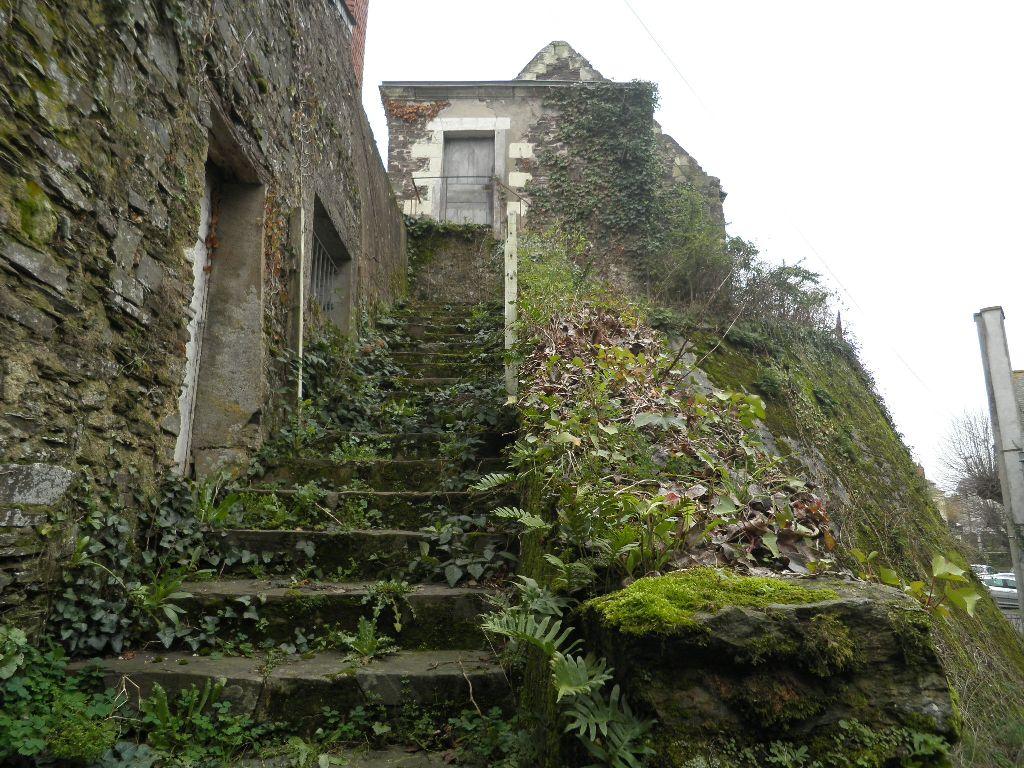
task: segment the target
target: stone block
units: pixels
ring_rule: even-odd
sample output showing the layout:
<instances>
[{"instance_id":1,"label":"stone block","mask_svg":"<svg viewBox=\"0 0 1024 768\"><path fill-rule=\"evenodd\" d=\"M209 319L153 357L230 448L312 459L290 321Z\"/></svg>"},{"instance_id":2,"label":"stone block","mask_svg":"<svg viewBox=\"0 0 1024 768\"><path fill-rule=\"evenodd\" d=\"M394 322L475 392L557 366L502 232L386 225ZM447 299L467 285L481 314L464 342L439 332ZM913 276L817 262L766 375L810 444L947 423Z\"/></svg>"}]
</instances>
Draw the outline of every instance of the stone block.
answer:
<instances>
[{"instance_id":1,"label":"stone block","mask_svg":"<svg viewBox=\"0 0 1024 768\"><path fill-rule=\"evenodd\" d=\"M532 174L518 171L513 171L508 173L508 186L515 188L520 188L525 186L533 178Z\"/></svg>"},{"instance_id":2,"label":"stone block","mask_svg":"<svg viewBox=\"0 0 1024 768\"><path fill-rule=\"evenodd\" d=\"M144 300L144 289L142 283L127 272L124 268L117 266L111 271L110 278L110 285L113 291L136 306L141 306Z\"/></svg>"},{"instance_id":3,"label":"stone block","mask_svg":"<svg viewBox=\"0 0 1024 768\"><path fill-rule=\"evenodd\" d=\"M0 508L0 528L25 528L34 527L43 524L46 520L46 513L39 511L31 511L16 507L7 509Z\"/></svg>"},{"instance_id":4,"label":"stone block","mask_svg":"<svg viewBox=\"0 0 1024 768\"><path fill-rule=\"evenodd\" d=\"M52 464L40 463L8 464L0 465L0 504L9 505L53 505L59 502L67 492L76 476L75 472L64 467Z\"/></svg>"},{"instance_id":5,"label":"stone block","mask_svg":"<svg viewBox=\"0 0 1024 768\"><path fill-rule=\"evenodd\" d=\"M143 254L139 260L139 264L136 270L136 277L141 284L154 293L162 284L165 274L164 267L158 262L147 254Z\"/></svg>"},{"instance_id":6,"label":"stone block","mask_svg":"<svg viewBox=\"0 0 1024 768\"><path fill-rule=\"evenodd\" d=\"M117 233L111 247L111 251L118 264L124 267L134 264L135 256L142 238L142 231L129 222L122 220L117 223Z\"/></svg>"},{"instance_id":7,"label":"stone block","mask_svg":"<svg viewBox=\"0 0 1024 768\"><path fill-rule=\"evenodd\" d=\"M872 758L865 765L897 765L919 739L957 741L957 720L949 688L930 636L930 618L904 593L876 584L836 579L755 578L709 568L698 568L639 580L622 591L588 602L581 611L587 650L607 658L632 707L658 720L654 738L661 766L672 768L694 765L732 765L733 750L747 750L755 765L770 764L769 756L785 749L805 749L808 764L834 765L836 755ZM938 752L913 764L921 766L947 766Z\"/></svg>"},{"instance_id":8,"label":"stone block","mask_svg":"<svg viewBox=\"0 0 1024 768\"><path fill-rule=\"evenodd\" d=\"M55 321L42 311L20 300L15 296L13 291L5 289L0 290L0 316L7 317L32 331L46 340L51 337L56 326Z\"/></svg>"},{"instance_id":9,"label":"stone block","mask_svg":"<svg viewBox=\"0 0 1024 768\"><path fill-rule=\"evenodd\" d=\"M55 167L49 166L44 169L44 175L49 185L69 204L79 212L91 210L91 204L82 189L78 180L63 173Z\"/></svg>"},{"instance_id":10,"label":"stone block","mask_svg":"<svg viewBox=\"0 0 1024 768\"><path fill-rule=\"evenodd\" d=\"M67 279L67 270L62 266L50 255L24 245L14 240L2 239L0 243L0 255L10 264L20 270L27 273L37 280L50 286L62 294L67 292L68 288Z\"/></svg>"},{"instance_id":11,"label":"stone block","mask_svg":"<svg viewBox=\"0 0 1024 768\"><path fill-rule=\"evenodd\" d=\"M508 149L508 155L510 159L534 158L534 145L528 142L514 142L509 144Z\"/></svg>"}]
</instances>

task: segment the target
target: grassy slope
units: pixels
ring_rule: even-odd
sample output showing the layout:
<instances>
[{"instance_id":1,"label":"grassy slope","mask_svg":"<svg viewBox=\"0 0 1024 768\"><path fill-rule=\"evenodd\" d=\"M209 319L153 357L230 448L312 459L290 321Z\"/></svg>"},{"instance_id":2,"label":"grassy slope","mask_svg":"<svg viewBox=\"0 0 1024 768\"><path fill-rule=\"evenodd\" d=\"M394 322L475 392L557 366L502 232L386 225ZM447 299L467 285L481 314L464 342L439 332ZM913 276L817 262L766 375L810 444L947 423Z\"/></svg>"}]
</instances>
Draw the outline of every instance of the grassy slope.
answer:
<instances>
[{"instance_id":1,"label":"grassy slope","mask_svg":"<svg viewBox=\"0 0 1024 768\"><path fill-rule=\"evenodd\" d=\"M808 475L818 481L829 497L831 514L845 546L874 550L906 578L921 578L934 552L953 553L956 548L905 445L891 423L871 381L850 350L827 337L772 340L745 329L735 330L701 365L717 386L762 393L768 406L768 426L783 452L800 458ZM976 619L958 615L951 625L940 621L935 633L951 681L959 696L964 718L963 743L958 749L957 762L965 766L1018 766L1024 764L1024 645L987 597L980 602ZM698 358L710 351L718 337L699 333L695 337Z\"/></svg>"}]
</instances>

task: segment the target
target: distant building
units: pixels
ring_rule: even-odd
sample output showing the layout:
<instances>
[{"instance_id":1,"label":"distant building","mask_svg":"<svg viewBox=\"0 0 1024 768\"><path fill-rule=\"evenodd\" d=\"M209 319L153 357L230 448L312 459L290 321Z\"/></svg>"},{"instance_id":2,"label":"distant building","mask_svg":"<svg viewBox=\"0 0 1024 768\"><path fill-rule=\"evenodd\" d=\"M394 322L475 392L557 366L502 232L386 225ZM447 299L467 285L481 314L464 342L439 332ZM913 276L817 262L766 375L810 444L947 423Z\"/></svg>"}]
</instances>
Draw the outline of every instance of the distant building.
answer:
<instances>
[{"instance_id":1,"label":"distant building","mask_svg":"<svg viewBox=\"0 0 1024 768\"><path fill-rule=\"evenodd\" d=\"M529 186L538 180L538 150L553 143L551 127L559 117L547 98L556 89L577 86L583 82L610 82L567 43L558 40L543 48L512 81L386 82L380 87L389 125L389 174L404 212L448 221L493 224L497 229L508 211L526 214L529 207ZM706 174L693 157L651 120L669 173L702 193L715 220L724 222L722 207L723 193L718 179Z\"/></svg>"}]
</instances>

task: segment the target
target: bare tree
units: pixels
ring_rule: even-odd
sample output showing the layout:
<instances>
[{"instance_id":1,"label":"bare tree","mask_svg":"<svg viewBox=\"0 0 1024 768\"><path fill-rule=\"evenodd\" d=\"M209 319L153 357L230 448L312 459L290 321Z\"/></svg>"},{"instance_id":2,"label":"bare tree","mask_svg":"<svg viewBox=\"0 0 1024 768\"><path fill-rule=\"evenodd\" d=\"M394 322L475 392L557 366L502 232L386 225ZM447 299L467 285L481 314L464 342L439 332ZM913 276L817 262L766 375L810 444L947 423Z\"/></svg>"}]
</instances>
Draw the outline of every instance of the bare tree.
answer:
<instances>
[{"instance_id":1,"label":"bare tree","mask_svg":"<svg viewBox=\"0 0 1024 768\"><path fill-rule=\"evenodd\" d=\"M940 451L943 474L941 479L945 490L964 496L975 496L1002 504L1001 490L995 457L994 440L988 415L981 410L968 411L953 419Z\"/></svg>"}]
</instances>

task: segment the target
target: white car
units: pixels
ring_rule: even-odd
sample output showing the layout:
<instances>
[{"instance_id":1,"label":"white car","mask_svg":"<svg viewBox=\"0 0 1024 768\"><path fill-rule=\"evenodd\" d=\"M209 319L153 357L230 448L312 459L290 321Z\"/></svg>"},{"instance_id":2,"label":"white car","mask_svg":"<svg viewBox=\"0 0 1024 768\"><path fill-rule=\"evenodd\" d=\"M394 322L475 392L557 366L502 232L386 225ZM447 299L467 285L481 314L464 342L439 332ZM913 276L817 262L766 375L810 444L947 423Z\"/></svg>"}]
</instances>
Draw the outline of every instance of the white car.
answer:
<instances>
[{"instance_id":1,"label":"white car","mask_svg":"<svg viewBox=\"0 0 1024 768\"><path fill-rule=\"evenodd\" d=\"M971 564L970 568L980 579L984 579L986 577L994 575L995 571L992 566L981 564Z\"/></svg>"},{"instance_id":2,"label":"white car","mask_svg":"<svg viewBox=\"0 0 1024 768\"><path fill-rule=\"evenodd\" d=\"M1018 608L1017 589L1015 574L1010 572L996 573L981 578L998 606L1005 608Z\"/></svg>"}]
</instances>

